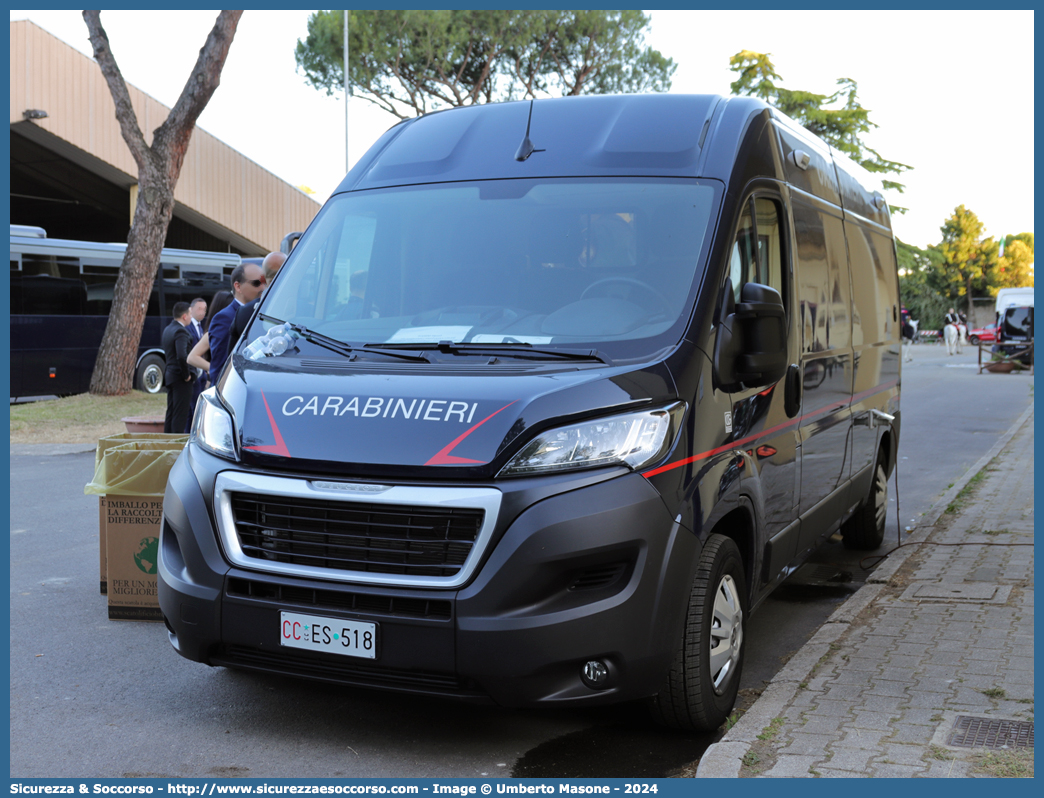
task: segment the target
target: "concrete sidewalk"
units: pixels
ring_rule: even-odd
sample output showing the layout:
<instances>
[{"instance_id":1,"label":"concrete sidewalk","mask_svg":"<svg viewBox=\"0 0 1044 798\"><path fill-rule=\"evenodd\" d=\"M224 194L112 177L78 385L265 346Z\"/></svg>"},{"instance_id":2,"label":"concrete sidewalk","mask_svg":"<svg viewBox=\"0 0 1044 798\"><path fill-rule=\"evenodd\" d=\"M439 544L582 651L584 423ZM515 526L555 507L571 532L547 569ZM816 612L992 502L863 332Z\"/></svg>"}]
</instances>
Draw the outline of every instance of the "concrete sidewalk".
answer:
<instances>
[{"instance_id":1,"label":"concrete sidewalk","mask_svg":"<svg viewBox=\"0 0 1044 798\"><path fill-rule=\"evenodd\" d=\"M992 450L940 499L859 591L840 608L774 678L753 705L701 759L695 777L864 777L887 778L1033 775L1033 501L1033 410L1032 405Z\"/></svg>"}]
</instances>

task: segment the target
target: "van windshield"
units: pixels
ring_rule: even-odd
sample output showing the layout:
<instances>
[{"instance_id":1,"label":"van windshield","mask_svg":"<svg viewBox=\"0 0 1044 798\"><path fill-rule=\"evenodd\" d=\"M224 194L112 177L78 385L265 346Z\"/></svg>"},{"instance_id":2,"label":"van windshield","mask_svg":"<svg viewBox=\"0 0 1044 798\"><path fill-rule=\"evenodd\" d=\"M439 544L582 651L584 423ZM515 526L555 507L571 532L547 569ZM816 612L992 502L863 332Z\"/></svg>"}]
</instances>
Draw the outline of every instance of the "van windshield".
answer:
<instances>
[{"instance_id":1,"label":"van windshield","mask_svg":"<svg viewBox=\"0 0 1044 798\"><path fill-rule=\"evenodd\" d=\"M717 183L687 179L617 178L605 179L501 180L381 189L337 195L325 205L264 299L263 313L356 346L371 344L419 346L444 342L553 348L597 348L615 359L643 357L678 342L683 332L721 190Z\"/></svg>"}]
</instances>

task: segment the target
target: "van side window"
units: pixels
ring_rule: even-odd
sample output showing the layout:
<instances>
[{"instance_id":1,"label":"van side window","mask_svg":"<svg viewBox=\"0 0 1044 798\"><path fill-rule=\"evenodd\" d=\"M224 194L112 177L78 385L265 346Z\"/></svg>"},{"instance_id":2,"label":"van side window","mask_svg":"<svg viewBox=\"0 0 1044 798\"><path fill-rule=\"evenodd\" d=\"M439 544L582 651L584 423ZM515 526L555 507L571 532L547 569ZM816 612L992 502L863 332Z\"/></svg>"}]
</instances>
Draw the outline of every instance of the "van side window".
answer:
<instances>
[{"instance_id":1,"label":"van side window","mask_svg":"<svg viewBox=\"0 0 1044 798\"><path fill-rule=\"evenodd\" d=\"M749 202L743 212L730 258L730 275L737 302L743 285L749 281L771 286L779 292L785 307L789 305L785 288L783 257L779 206L774 200L758 196Z\"/></svg>"},{"instance_id":2,"label":"van side window","mask_svg":"<svg viewBox=\"0 0 1044 798\"><path fill-rule=\"evenodd\" d=\"M739 302L741 287L747 282L757 282L757 273L756 234L750 208L749 202L743 212L737 232L730 259L730 276L735 295L735 300Z\"/></svg>"}]
</instances>

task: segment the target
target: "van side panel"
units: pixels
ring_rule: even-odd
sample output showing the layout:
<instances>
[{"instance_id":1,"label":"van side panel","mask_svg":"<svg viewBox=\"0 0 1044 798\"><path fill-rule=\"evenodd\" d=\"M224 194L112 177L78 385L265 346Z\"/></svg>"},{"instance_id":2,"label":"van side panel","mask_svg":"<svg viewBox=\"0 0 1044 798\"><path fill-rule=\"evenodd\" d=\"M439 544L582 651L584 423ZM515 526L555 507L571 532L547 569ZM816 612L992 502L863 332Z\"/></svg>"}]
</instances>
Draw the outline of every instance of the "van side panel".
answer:
<instances>
[{"instance_id":1,"label":"van side panel","mask_svg":"<svg viewBox=\"0 0 1044 798\"><path fill-rule=\"evenodd\" d=\"M796 284L799 304L797 318L802 334L801 360L803 397L800 414L801 468L799 509L802 523L799 550L813 546L820 537L835 528L844 509L844 483L847 477L846 461L852 384L852 358L846 247L840 209L794 189L792 196L796 241Z\"/></svg>"},{"instance_id":2,"label":"van side panel","mask_svg":"<svg viewBox=\"0 0 1044 798\"><path fill-rule=\"evenodd\" d=\"M795 130L777 117L775 127L779 137L787 183L795 188L823 199L836 206L840 205L840 191L832 161L830 151L825 143L812 137L804 129ZM808 168L800 168L795 161L795 152L804 153L809 156Z\"/></svg>"},{"instance_id":3,"label":"van side panel","mask_svg":"<svg viewBox=\"0 0 1044 798\"><path fill-rule=\"evenodd\" d=\"M891 240L876 226L846 214L845 226L849 248L853 302L853 346L856 363L852 412L854 417L850 474L856 481L852 503L862 498L869 484L864 471L872 467L877 456L879 428L872 425L869 414L874 409L888 412L889 399L898 394L900 346L897 314L898 298L895 274L897 269Z\"/></svg>"}]
</instances>

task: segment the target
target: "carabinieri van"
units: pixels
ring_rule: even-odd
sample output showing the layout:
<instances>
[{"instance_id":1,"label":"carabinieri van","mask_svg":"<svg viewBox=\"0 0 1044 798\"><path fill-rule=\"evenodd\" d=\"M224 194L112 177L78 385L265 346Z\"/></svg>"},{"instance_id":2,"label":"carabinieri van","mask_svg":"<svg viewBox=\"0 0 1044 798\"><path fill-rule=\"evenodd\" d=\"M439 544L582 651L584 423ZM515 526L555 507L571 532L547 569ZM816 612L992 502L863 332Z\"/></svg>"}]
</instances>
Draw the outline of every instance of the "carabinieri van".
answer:
<instances>
[{"instance_id":1,"label":"carabinieri van","mask_svg":"<svg viewBox=\"0 0 1044 798\"><path fill-rule=\"evenodd\" d=\"M733 707L746 645L747 615L828 536L840 529L847 546L871 550L881 544L899 435L900 345L897 263L887 206L865 171L758 99L658 95L567 98L475 106L433 113L395 125L354 167L300 239L215 386L199 404L189 444L170 474L164 505L158 591L171 642L181 656L207 664L512 706L587 705L646 698L660 722L683 729L714 729Z\"/></svg>"}]
</instances>

